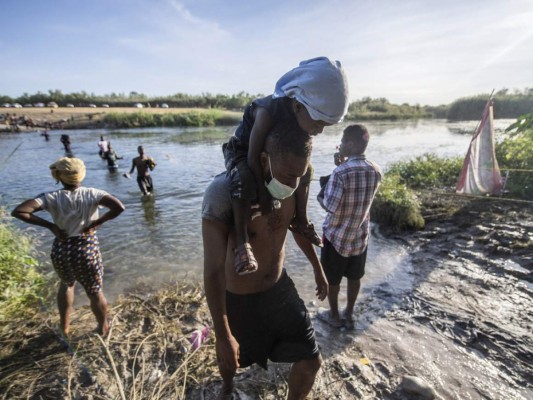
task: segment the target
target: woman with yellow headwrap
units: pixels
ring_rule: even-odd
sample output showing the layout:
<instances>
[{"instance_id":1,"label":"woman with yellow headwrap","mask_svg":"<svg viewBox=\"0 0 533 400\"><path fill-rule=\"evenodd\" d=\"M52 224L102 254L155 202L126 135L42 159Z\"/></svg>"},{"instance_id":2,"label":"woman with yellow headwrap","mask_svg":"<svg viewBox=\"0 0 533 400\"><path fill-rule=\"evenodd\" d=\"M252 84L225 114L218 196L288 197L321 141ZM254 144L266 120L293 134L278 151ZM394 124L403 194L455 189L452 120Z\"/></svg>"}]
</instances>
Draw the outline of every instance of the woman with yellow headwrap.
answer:
<instances>
[{"instance_id":1,"label":"woman with yellow headwrap","mask_svg":"<svg viewBox=\"0 0 533 400\"><path fill-rule=\"evenodd\" d=\"M12 216L31 224L48 228L56 237L52 245L51 257L54 268L61 280L57 298L62 332L68 335L71 315L74 299L74 286L77 281L83 286L90 300L92 309L98 323L98 332L105 336L109 329L107 318L107 301L102 290L103 280L103 265L96 230L102 223L115 218L123 212L125 207L117 198L102 190L80 186L86 174L86 169L82 159L63 157L50 165L51 176L58 182L62 182L63 188L55 191L43 193L35 198L24 201L13 210ZM48 221L33 214L44 209L51 214L53 222ZM105 214L99 216L98 206L110 209Z\"/></svg>"}]
</instances>

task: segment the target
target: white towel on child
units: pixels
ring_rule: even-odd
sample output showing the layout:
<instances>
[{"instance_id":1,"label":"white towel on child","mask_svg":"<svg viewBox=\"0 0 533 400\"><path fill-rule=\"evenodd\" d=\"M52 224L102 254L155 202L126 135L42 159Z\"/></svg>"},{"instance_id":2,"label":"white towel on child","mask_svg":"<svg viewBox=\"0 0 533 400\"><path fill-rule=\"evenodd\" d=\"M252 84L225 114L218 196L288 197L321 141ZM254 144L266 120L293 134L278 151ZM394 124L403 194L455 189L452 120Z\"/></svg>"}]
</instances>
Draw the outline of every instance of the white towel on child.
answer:
<instances>
[{"instance_id":1,"label":"white towel on child","mask_svg":"<svg viewBox=\"0 0 533 400\"><path fill-rule=\"evenodd\" d=\"M283 75L276 84L273 97L286 97L294 98L305 106L312 119L317 120L321 120L330 124L335 124L341 122L346 113L349 104L348 93L348 83L340 62L336 61L332 62L326 57L320 57L303 61L295 68Z\"/></svg>"}]
</instances>

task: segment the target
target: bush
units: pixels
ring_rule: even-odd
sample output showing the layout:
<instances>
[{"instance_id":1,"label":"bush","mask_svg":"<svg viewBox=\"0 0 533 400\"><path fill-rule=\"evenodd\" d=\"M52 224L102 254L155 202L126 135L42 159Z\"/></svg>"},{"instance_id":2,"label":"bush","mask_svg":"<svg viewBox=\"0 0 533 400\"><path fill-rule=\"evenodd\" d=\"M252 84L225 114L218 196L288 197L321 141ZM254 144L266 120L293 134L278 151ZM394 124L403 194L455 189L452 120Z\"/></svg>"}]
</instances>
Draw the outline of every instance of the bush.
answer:
<instances>
[{"instance_id":1,"label":"bush","mask_svg":"<svg viewBox=\"0 0 533 400\"><path fill-rule=\"evenodd\" d=\"M402 183L399 175L388 172L384 177L371 209L371 217L373 221L387 225L394 231L409 230L415 230L424 228L425 223L420 211L420 204L414 192L408 188Z\"/></svg>"},{"instance_id":2,"label":"bush","mask_svg":"<svg viewBox=\"0 0 533 400\"><path fill-rule=\"evenodd\" d=\"M38 264L36 260L29 255L32 249L30 239L11 226L0 220L0 322L17 316L18 317L34 314L39 308L39 302L44 297L45 289L45 281L42 275L38 272L36 268ZM4 213L1 209L0 213Z\"/></svg>"},{"instance_id":3,"label":"bush","mask_svg":"<svg viewBox=\"0 0 533 400\"><path fill-rule=\"evenodd\" d=\"M533 200L533 163L533 112L519 117L516 122L509 126L506 130L510 135L500 143L496 144L496 155L500 167L505 173L505 169L510 169L505 188L509 194L531 200Z\"/></svg>"},{"instance_id":4,"label":"bush","mask_svg":"<svg viewBox=\"0 0 533 400\"><path fill-rule=\"evenodd\" d=\"M460 157L446 158L440 157L432 153L426 153L412 160L393 164L389 170L390 174L398 175L401 182L411 188L417 189L424 188L438 188L442 189L446 188L455 187L463 165L463 159Z\"/></svg>"}]
</instances>

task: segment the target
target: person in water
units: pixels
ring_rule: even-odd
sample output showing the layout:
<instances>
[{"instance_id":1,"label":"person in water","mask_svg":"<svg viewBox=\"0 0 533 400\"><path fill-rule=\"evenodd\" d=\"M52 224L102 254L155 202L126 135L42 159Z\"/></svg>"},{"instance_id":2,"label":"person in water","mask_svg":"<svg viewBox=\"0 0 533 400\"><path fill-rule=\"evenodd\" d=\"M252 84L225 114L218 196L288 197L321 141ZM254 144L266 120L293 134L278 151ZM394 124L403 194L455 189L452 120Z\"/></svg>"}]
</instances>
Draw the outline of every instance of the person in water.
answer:
<instances>
[{"instance_id":1,"label":"person in water","mask_svg":"<svg viewBox=\"0 0 533 400\"><path fill-rule=\"evenodd\" d=\"M87 172L82 159L63 157L50 165L51 174L54 179L62 184L63 188L55 191L43 193L18 205L12 212L12 216L30 224L41 226L50 230L55 236L51 252L52 264L61 281L57 296L58 307L60 315L60 328L65 335L70 334L70 318L73 308L75 283L79 282L83 287L90 301L91 309L98 323L97 332L105 337L109 329L107 318L107 302L103 290L103 263L96 231L104 223L115 218L125 210L124 205L117 198L102 190L80 186ZM34 214L43 210L51 214L53 223ZM100 217L98 207L104 207L109 210Z\"/></svg>"},{"instance_id":2,"label":"person in water","mask_svg":"<svg viewBox=\"0 0 533 400\"><path fill-rule=\"evenodd\" d=\"M153 191L153 181L149 172L155 168L156 164L153 158L149 157L145 154L143 146L138 146L138 150L139 156L134 158L132 161L132 165L129 174L133 173L134 170L137 169L137 182L140 189L143 195L151 195Z\"/></svg>"},{"instance_id":3,"label":"person in water","mask_svg":"<svg viewBox=\"0 0 533 400\"><path fill-rule=\"evenodd\" d=\"M99 154L101 158L105 159L105 155L109 150L109 146L110 142L105 139L103 135L100 136L100 141L98 142Z\"/></svg>"},{"instance_id":4,"label":"person in water","mask_svg":"<svg viewBox=\"0 0 533 400\"><path fill-rule=\"evenodd\" d=\"M258 199L262 213L268 213L278 204L269 193L263 183L265 179L260 160L267 134L276 123L284 121L295 121L301 129L311 136L321 133L326 126L338 123L343 119L348 107L348 85L346 77L339 61L332 61L325 57L319 57L301 62L299 66L283 75L278 81L273 95L254 100L245 110L242 121L229 141L223 145L225 165L232 184L231 191L236 240L235 247L235 270L237 274L242 275L255 272L258 266L250 245L247 226L250 221L251 203ZM322 246L322 242L307 216L307 203L310 183L312 179L312 169L310 166L307 176L303 179L296 193L297 205L294 219L290 228L302 234L315 245Z\"/></svg>"},{"instance_id":5,"label":"person in water","mask_svg":"<svg viewBox=\"0 0 533 400\"><path fill-rule=\"evenodd\" d=\"M117 162L116 161L124 158L119 156L118 155L114 150L112 147L111 142L108 142L108 148L107 152L105 152L103 157L107 162L109 171L110 170L117 170L119 167Z\"/></svg>"}]
</instances>

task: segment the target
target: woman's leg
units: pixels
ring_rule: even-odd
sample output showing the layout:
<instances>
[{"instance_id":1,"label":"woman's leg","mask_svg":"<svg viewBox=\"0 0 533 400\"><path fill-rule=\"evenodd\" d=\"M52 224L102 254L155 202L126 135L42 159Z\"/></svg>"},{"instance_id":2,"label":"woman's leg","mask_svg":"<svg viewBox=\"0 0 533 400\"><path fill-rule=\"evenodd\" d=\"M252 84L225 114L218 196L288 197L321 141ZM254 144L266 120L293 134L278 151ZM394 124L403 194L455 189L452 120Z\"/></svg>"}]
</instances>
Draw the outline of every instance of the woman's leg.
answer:
<instances>
[{"instance_id":1,"label":"woman's leg","mask_svg":"<svg viewBox=\"0 0 533 400\"><path fill-rule=\"evenodd\" d=\"M57 297L57 301L60 317L60 327L62 331L65 335L69 335L70 325L70 317L73 309L74 297L74 285L68 287L65 283L61 282L58 292Z\"/></svg>"},{"instance_id":2,"label":"woman's leg","mask_svg":"<svg viewBox=\"0 0 533 400\"><path fill-rule=\"evenodd\" d=\"M88 294L89 300L90 298L91 309L96 318L98 325L98 333L103 336L107 336L109 329L109 325L107 319L107 308L108 304L102 289L98 293L92 294Z\"/></svg>"}]
</instances>

